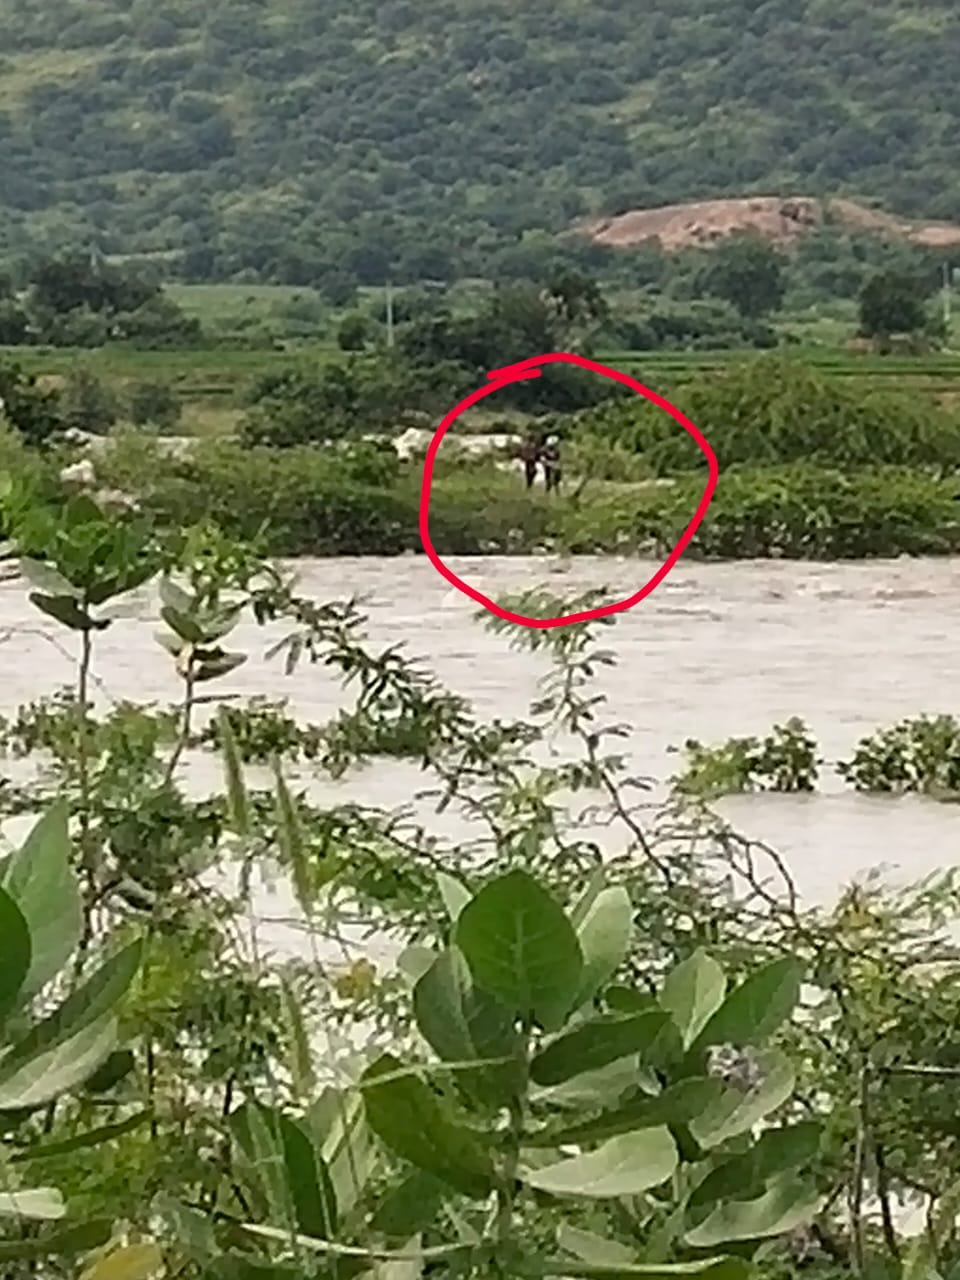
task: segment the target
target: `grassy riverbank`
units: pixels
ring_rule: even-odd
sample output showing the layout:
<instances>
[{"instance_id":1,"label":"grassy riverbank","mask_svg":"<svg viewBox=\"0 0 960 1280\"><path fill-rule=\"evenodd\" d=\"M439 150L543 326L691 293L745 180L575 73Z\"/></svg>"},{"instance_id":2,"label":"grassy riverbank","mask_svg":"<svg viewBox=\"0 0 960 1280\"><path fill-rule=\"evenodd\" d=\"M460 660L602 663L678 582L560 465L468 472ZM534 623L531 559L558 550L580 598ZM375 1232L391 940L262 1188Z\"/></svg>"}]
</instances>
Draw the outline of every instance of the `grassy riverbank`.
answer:
<instances>
[{"instance_id":1,"label":"grassy riverbank","mask_svg":"<svg viewBox=\"0 0 960 1280\"><path fill-rule=\"evenodd\" d=\"M145 511L163 527L178 528L209 518L231 536L254 539L272 555L396 554L421 551L419 520L422 469L418 463L385 462L369 446L340 453L309 447L288 450L248 449L222 442L203 444L186 461L160 456L149 442L133 438L117 447L100 468L107 483L137 494ZM831 559L960 553L960 483L911 468L890 466L853 472L806 463L759 468L737 467L724 472L711 507L686 554L721 559L764 557ZM558 497L524 490L520 473L481 463L436 476L431 489L430 538L440 554L530 553L535 552L667 554L681 536L702 495L706 474L680 475L667 484L589 479Z\"/></svg>"},{"instance_id":2,"label":"grassy riverbank","mask_svg":"<svg viewBox=\"0 0 960 1280\"><path fill-rule=\"evenodd\" d=\"M670 390L671 399L701 429L721 464L719 489L686 554L723 559L765 557L834 559L960 553L960 415L928 393L864 388L817 365L775 354L702 366ZM392 403L399 413L421 384L401 362L336 365L281 364L274 378L244 383L246 408L206 387L206 414L221 418L172 454L155 435L114 424L112 438L95 449L57 445L55 432L33 449L14 431L4 447L10 469L34 471L55 488L61 466L89 455L101 484L130 493L160 527L177 529L205 519L277 556L420 553L419 517L425 444L434 417L421 405L419 421L425 424L420 454L398 456ZM430 536L440 554L561 552L666 555L678 543L700 501L708 473L700 450L676 422L640 397L626 395L582 409L535 416L521 405L504 406L502 419L490 410L489 427L520 434L529 425L558 431L563 441L564 484L561 496L526 491L509 447L477 457L456 450L456 430L446 437L435 467L430 500ZM55 393L19 382L21 405L34 406L27 427L49 412L92 412L103 395L88 379ZM204 387L204 352L188 360L194 392ZM129 375L147 353L109 353ZM443 380L424 392L430 405L445 389ZM169 353L151 353L158 360L182 359Z\"/></svg>"}]
</instances>

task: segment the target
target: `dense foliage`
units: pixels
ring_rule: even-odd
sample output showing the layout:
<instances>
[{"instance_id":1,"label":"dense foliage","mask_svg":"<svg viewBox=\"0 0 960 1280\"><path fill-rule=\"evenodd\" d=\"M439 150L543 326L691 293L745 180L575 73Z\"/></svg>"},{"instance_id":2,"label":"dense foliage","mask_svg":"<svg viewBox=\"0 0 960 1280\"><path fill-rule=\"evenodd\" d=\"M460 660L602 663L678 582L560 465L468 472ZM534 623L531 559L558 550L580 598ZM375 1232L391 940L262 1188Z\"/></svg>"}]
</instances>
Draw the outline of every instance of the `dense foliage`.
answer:
<instances>
[{"instance_id":1,"label":"dense foliage","mask_svg":"<svg viewBox=\"0 0 960 1280\"><path fill-rule=\"evenodd\" d=\"M109 341L132 343L143 349L178 346L197 341L201 329L195 318L187 317L154 278L104 262L91 254L76 253L24 266L20 280L0 281L0 343L12 346L39 344L61 347L98 347Z\"/></svg>"},{"instance_id":2,"label":"dense foliage","mask_svg":"<svg viewBox=\"0 0 960 1280\"><path fill-rule=\"evenodd\" d=\"M953 412L902 394L865 391L828 377L799 362L774 355L736 363L688 382L671 391L672 400L697 426L714 449L721 467L807 462L850 469L883 464L928 468L939 474L952 472L960 462L960 428ZM694 442L666 413L635 395L619 403L584 413L573 425L573 434L579 430L624 443L642 454L655 474L668 475L690 469L699 464L699 452Z\"/></svg>"},{"instance_id":3,"label":"dense foliage","mask_svg":"<svg viewBox=\"0 0 960 1280\"><path fill-rule=\"evenodd\" d=\"M942 1032L958 1017L956 963L945 944L960 907L951 877L894 895L877 882L846 892L834 908L804 908L779 859L687 799L632 797L621 735L592 679L613 657L583 625L552 631L493 627L549 661L524 718L489 721L394 645L374 649L352 601L309 601L274 567L206 525L163 538L135 518L113 518L88 501L63 508L12 484L3 506L34 604L77 645L74 687L13 712L2 724L4 750L44 766L0 791L2 814L47 813L23 844L0 864L3 1172L0 1253L8 1280L305 1280L335 1276L566 1277L743 1280L752 1275L950 1275L958 1261L952 1047ZM227 677L249 657L236 638L242 619L292 628L272 649L292 668L307 659L342 683L340 711L311 731L309 753L284 719L231 699ZM92 701L111 604L157 569L147 597L181 697L171 708ZM388 758L415 763L430 787L413 812L313 800L284 778L293 755L321 782ZM259 876L288 881L305 945L282 960L263 944ZM222 753L223 785L199 800L186 772L205 741ZM893 1207L922 1189L932 1211L927 1231L905 1240ZM596 594L563 603L541 591L502 603L529 616L589 608ZM435 832L434 818L451 809L472 826L469 845ZM769 744L767 763L789 776L790 724ZM272 777L254 790L240 757L272 757ZM43 992L60 973L66 989L48 1004ZM594 839L598 820L612 844L605 859ZM205 704L222 702L212 735ZM389 955L369 951L371 935L389 944Z\"/></svg>"},{"instance_id":4,"label":"dense foliage","mask_svg":"<svg viewBox=\"0 0 960 1280\"><path fill-rule=\"evenodd\" d=\"M94 242L105 252L175 253L195 278L228 277L243 269L295 283L398 280L487 273L492 265L555 255L552 236L580 214L720 195L793 190L875 197L902 213L955 219L960 211L952 158L958 108L953 88L960 22L949 0L932 0L919 12L897 0L845 0L836 13L814 2L660 0L639 12L623 0L514 7L490 0L466 8L449 0L423 5L365 0L319 8L308 0L277 5L254 0L215 4L62 0L40 7L5 0L0 9L4 91L0 121L4 247Z\"/></svg>"}]
</instances>

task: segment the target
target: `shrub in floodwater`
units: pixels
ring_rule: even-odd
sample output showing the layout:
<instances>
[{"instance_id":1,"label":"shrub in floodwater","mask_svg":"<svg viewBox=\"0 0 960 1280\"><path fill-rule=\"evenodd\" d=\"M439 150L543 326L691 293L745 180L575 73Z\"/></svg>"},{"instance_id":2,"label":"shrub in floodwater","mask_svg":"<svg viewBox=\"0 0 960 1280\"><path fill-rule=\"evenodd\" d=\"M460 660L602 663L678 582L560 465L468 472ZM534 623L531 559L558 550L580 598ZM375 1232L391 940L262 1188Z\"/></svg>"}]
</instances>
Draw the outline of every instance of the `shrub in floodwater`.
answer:
<instances>
[{"instance_id":1,"label":"shrub in floodwater","mask_svg":"<svg viewBox=\"0 0 960 1280\"><path fill-rule=\"evenodd\" d=\"M285 713L285 701L274 702L263 698L252 698L244 707L224 707L223 718L228 724L241 759L247 763L253 762L264 763L276 757L315 759L321 748L323 735L314 727L301 725L292 717ZM223 748L221 721L213 720L199 736L199 742L219 750Z\"/></svg>"},{"instance_id":2,"label":"shrub in floodwater","mask_svg":"<svg viewBox=\"0 0 960 1280\"><path fill-rule=\"evenodd\" d=\"M837 772L858 791L892 793L921 792L960 792L960 721L951 715L910 717L861 739L849 760L838 763Z\"/></svg>"},{"instance_id":3,"label":"shrub in floodwater","mask_svg":"<svg viewBox=\"0 0 960 1280\"><path fill-rule=\"evenodd\" d=\"M674 781L678 791L707 797L757 790L784 792L812 792L816 787L820 759L816 741L801 718L793 717L781 725L776 725L763 740L756 737L732 738L717 746L706 746L693 738L685 741L686 768Z\"/></svg>"}]
</instances>

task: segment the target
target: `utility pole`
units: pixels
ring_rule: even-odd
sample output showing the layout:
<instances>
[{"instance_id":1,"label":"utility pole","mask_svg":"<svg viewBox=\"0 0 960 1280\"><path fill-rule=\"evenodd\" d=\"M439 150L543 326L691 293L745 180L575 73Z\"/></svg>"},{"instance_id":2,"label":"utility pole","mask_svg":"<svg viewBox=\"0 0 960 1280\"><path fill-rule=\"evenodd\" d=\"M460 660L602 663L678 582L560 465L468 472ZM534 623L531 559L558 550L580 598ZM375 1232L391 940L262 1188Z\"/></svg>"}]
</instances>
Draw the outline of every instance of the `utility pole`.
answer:
<instances>
[{"instance_id":1,"label":"utility pole","mask_svg":"<svg viewBox=\"0 0 960 1280\"><path fill-rule=\"evenodd\" d=\"M392 283L388 281L386 285L386 327L387 331L386 340L388 349L392 349L394 345L394 323Z\"/></svg>"}]
</instances>

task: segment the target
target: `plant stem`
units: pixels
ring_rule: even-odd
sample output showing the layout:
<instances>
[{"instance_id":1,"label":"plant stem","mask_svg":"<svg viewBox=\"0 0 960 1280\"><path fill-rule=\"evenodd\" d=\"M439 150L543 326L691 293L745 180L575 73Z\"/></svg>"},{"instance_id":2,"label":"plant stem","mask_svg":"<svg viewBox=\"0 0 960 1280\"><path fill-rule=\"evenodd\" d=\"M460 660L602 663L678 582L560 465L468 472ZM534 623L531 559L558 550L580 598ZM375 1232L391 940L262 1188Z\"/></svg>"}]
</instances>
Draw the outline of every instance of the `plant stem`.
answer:
<instances>
[{"instance_id":1,"label":"plant stem","mask_svg":"<svg viewBox=\"0 0 960 1280\"><path fill-rule=\"evenodd\" d=\"M89 695L89 684L92 654L92 639L90 629L84 628L81 633L81 654L77 682L78 716L77 760L80 797L79 813L81 834L80 838L82 862L90 883L90 892L92 896L97 865L97 858L91 843L90 767L88 729Z\"/></svg>"},{"instance_id":2,"label":"plant stem","mask_svg":"<svg viewBox=\"0 0 960 1280\"><path fill-rule=\"evenodd\" d=\"M528 1083L530 1040L529 1027L525 1027L521 1040L517 1048L517 1059L522 1071L520 1086L510 1099L508 1106L509 1121L506 1138L505 1154L500 1181L497 1191L497 1208L495 1222L495 1232L498 1245L507 1247L513 1239L515 1193L520 1151L525 1119L525 1100Z\"/></svg>"},{"instance_id":3,"label":"plant stem","mask_svg":"<svg viewBox=\"0 0 960 1280\"><path fill-rule=\"evenodd\" d=\"M879 1143L875 1143L873 1151L877 1175L877 1190L880 1203L882 1227L885 1245L893 1261L900 1263L901 1255L892 1216L888 1173L883 1148Z\"/></svg>"},{"instance_id":4,"label":"plant stem","mask_svg":"<svg viewBox=\"0 0 960 1280\"><path fill-rule=\"evenodd\" d=\"M866 1154L868 1139L868 1114L869 1082L868 1067L865 1059L860 1066L856 1138L849 1199L851 1230L851 1266L856 1275L863 1276L865 1267L865 1252L863 1210Z\"/></svg>"},{"instance_id":5,"label":"plant stem","mask_svg":"<svg viewBox=\"0 0 960 1280\"><path fill-rule=\"evenodd\" d=\"M194 705L195 682L191 663L185 678L184 696L182 706L180 732L166 766L162 784L164 788L170 785L182 755L188 744L192 725L192 716Z\"/></svg>"}]
</instances>

